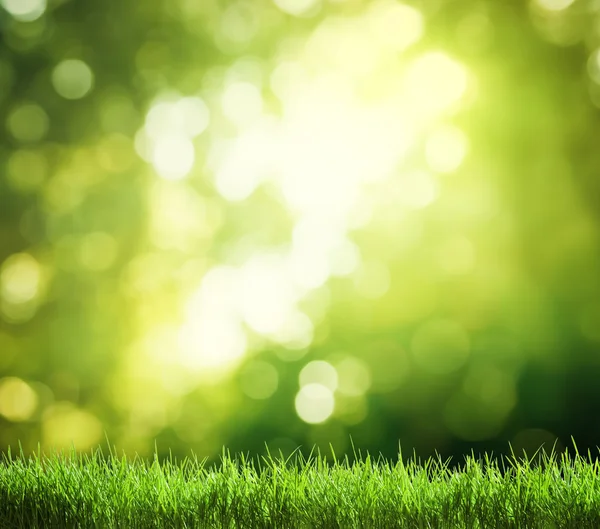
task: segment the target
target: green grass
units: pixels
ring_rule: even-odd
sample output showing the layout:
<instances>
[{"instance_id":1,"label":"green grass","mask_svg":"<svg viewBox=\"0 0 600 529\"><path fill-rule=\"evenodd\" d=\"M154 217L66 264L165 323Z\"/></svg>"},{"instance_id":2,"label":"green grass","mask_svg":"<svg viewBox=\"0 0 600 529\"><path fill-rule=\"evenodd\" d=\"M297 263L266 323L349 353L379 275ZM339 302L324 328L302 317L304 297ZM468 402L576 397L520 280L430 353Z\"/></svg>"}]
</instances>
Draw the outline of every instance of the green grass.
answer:
<instances>
[{"instance_id":1,"label":"green grass","mask_svg":"<svg viewBox=\"0 0 600 529\"><path fill-rule=\"evenodd\" d=\"M553 450L549 456L542 452L538 466L525 456L519 459L513 454L508 465L489 459L467 457L463 467L454 471L438 457L419 465L415 459L403 463L401 451L397 463L360 455L353 463L331 457L328 461L320 453L304 458L298 454L286 459L270 455L252 460L245 456L232 457L224 451L219 464L211 466L193 456L178 463L171 458L161 463L156 455L151 462L137 458L118 457L112 449L106 458L100 448L87 454L55 452L46 456L39 453L26 458L21 448L19 456L5 454L0 465L0 528L108 527L133 528L185 527L288 528L456 528L469 527L492 528L600 528L600 485L597 478L599 464L576 455L572 462L565 451L558 461Z\"/></svg>"}]
</instances>

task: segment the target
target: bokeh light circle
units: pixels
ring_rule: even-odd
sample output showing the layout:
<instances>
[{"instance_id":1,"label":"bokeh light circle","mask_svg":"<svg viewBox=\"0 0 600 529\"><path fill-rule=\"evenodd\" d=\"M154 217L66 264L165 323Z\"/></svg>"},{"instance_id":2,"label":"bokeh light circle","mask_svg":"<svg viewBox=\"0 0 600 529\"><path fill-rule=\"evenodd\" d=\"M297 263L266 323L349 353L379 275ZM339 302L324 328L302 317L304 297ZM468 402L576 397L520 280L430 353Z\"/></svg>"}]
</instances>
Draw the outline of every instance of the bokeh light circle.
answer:
<instances>
[{"instance_id":1,"label":"bokeh light circle","mask_svg":"<svg viewBox=\"0 0 600 529\"><path fill-rule=\"evenodd\" d=\"M304 366L299 375L299 383L301 387L314 383L322 385L333 391L337 390L338 382L338 375L334 366L325 361L317 360L318 361L313 361Z\"/></svg>"},{"instance_id":2,"label":"bokeh light circle","mask_svg":"<svg viewBox=\"0 0 600 529\"><path fill-rule=\"evenodd\" d=\"M76 59L68 59L59 63L54 69L52 73L52 83L57 93L66 99L73 100L80 99L87 95L92 89L94 84L94 75L90 67L84 61Z\"/></svg>"},{"instance_id":3,"label":"bokeh light circle","mask_svg":"<svg viewBox=\"0 0 600 529\"><path fill-rule=\"evenodd\" d=\"M16 19L20 21L27 22L35 21L43 15L47 7L47 0L1 0L2 5L6 11L12 15Z\"/></svg>"},{"instance_id":4,"label":"bokeh light circle","mask_svg":"<svg viewBox=\"0 0 600 529\"><path fill-rule=\"evenodd\" d=\"M31 386L19 378L15 377L8 377L0 380L0 415L11 421L16 422L24 421L30 418L38 406L38 396Z\"/></svg>"},{"instance_id":5,"label":"bokeh light circle","mask_svg":"<svg viewBox=\"0 0 600 529\"><path fill-rule=\"evenodd\" d=\"M9 115L7 119L7 127L9 131L15 139L23 143L31 143L38 142L46 137L49 127L49 118L43 108L36 104L26 103L15 108Z\"/></svg>"},{"instance_id":6,"label":"bokeh light circle","mask_svg":"<svg viewBox=\"0 0 600 529\"><path fill-rule=\"evenodd\" d=\"M299 417L305 422L311 424L317 424L325 422L333 413L335 402L333 394L330 388L318 383L309 383L301 388L296 397L295 402L296 411Z\"/></svg>"}]
</instances>

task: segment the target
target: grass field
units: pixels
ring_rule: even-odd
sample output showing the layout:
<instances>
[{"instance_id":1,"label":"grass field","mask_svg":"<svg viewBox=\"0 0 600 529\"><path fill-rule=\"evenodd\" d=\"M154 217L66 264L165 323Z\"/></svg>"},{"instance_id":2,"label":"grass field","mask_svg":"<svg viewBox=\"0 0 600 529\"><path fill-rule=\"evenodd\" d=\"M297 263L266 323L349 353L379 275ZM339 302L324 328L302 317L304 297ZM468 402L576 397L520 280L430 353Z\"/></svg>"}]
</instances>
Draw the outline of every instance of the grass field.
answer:
<instances>
[{"instance_id":1,"label":"grass field","mask_svg":"<svg viewBox=\"0 0 600 529\"><path fill-rule=\"evenodd\" d=\"M72 451L25 457L21 449L19 455L6 453L0 464L0 528L110 528L208 527L263 528L575 528L600 528L600 485L598 481L598 462L578 455L571 459L566 452L559 457L542 453L537 465L525 454L502 460L466 458L463 466L453 470L438 457L419 464L414 459L403 462L401 451L396 463L359 454L353 463L330 456L327 460L318 451L305 458L298 454L287 458L270 454L266 457L251 459L243 455L234 457L224 451L219 464L211 466L193 456L179 463L172 458L160 463L156 455L152 461L120 457L112 450L105 456L100 448L86 455Z\"/></svg>"}]
</instances>

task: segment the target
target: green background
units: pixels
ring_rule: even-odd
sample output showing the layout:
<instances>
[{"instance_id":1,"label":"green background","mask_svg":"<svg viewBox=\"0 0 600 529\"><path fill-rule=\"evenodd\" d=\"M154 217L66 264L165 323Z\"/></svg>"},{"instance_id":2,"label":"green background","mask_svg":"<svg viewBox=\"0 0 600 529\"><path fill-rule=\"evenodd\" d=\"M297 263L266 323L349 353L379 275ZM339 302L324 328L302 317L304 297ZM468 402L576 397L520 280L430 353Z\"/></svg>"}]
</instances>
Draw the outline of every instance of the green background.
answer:
<instances>
[{"instance_id":1,"label":"green background","mask_svg":"<svg viewBox=\"0 0 600 529\"><path fill-rule=\"evenodd\" d=\"M484 1L432 0L410 4L353 0L143 0L0 0L0 38L0 449L21 443L26 451L72 445L84 451L106 440L132 454L168 453L216 458L222 448L253 453L334 448L336 454L352 454L352 447L394 457L400 442L403 453L455 455L482 451L535 450L541 444L595 449L598 431L600 327L600 6L591 0Z\"/></svg>"}]
</instances>

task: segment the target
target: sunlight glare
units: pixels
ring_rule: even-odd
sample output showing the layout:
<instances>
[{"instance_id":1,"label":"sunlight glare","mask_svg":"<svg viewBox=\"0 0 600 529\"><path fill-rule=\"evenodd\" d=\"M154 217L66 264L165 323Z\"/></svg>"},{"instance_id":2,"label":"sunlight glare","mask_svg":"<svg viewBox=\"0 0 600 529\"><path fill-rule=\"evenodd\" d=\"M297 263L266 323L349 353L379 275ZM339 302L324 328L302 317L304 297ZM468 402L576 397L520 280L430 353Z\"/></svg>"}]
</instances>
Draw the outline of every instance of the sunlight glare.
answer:
<instances>
[{"instance_id":1,"label":"sunlight glare","mask_svg":"<svg viewBox=\"0 0 600 529\"><path fill-rule=\"evenodd\" d=\"M152 157L152 162L158 174L165 179L170 180L178 180L183 178L188 175L194 164L195 160L195 152L193 144L189 139L182 135L163 136L155 142Z\"/></svg>"},{"instance_id":2,"label":"sunlight glare","mask_svg":"<svg viewBox=\"0 0 600 529\"><path fill-rule=\"evenodd\" d=\"M428 139L425 146L427 163L432 170L439 173L450 173L456 170L461 164L466 155L468 148L468 140L462 131L455 127L447 125L442 125L433 130Z\"/></svg>"},{"instance_id":3,"label":"sunlight glare","mask_svg":"<svg viewBox=\"0 0 600 529\"><path fill-rule=\"evenodd\" d=\"M313 323L307 315L298 310L297 304L307 292L298 286L291 275L287 255L265 254L254 256L239 267L227 266L216 266L204 276L199 289L191 296L187 305L185 321L180 330L180 341L183 364L193 368L211 367L221 371L231 369L237 365L250 346L244 325L258 334L291 350L298 350L308 347L312 341L314 332Z\"/></svg>"},{"instance_id":4,"label":"sunlight glare","mask_svg":"<svg viewBox=\"0 0 600 529\"><path fill-rule=\"evenodd\" d=\"M158 175L167 180L179 180L185 178L194 166L196 154L192 140L204 132L208 126L210 119L210 112L205 102L199 97L181 97L170 94L156 99L147 114L144 127L136 134L135 143L136 150L142 158L153 165Z\"/></svg>"},{"instance_id":5,"label":"sunlight glare","mask_svg":"<svg viewBox=\"0 0 600 529\"><path fill-rule=\"evenodd\" d=\"M183 182L172 182L161 180L155 180L149 188L148 198L149 206L149 234L151 242L157 247L163 249L178 249L182 251L191 252L197 243L211 233L212 227L209 221L206 202L192 187Z\"/></svg>"},{"instance_id":6,"label":"sunlight glare","mask_svg":"<svg viewBox=\"0 0 600 529\"><path fill-rule=\"evenodd\" d=\"M443 53L435 51L426 53L412 62L409 66L405 79L406 96L414 107L414 111L422 115L422 119L433 117L453 107L466 93L468 86L468 77L467 72L463 66Z\"/></svg>"},{"instance_id":7,"label":"sunlight glare","mask_svg":"<svg viewBox=\"0 0 600 529\"><path fill-rule=\"evenodd\" d=\"M439 119L455 109L469 88L469 74L464 66L440 51L423 52L414 59L397 56L424 36L424 19L419 9L389 0L378 0L353 17L324 19L306 39L293 37L281 43L271 75L250 54L213 77L210 101L221 115L212 128L205 166L220 197L232 203L275 197L285 207L294 226L288 246L279 254L227 255L237 266L217 266L208 272L190 302L179 334L185 366L235 366L246 351L252 351L259 335L288 349L308 348L315 336L315 322L298 308L304 299L336 276L351 276L359 295L374 300L386 295L391 287L391 273L385 260L372 259L365 262L351 232L366 226L373 218L376 207L367 196L383 196L406 216L433 204L441 190L436 176L422 167L404 166L417 140L429 133L424 150L429 168L435 172L451 172L459 167L467 151L467 140L459 129L437 124ZM148 112L144 134L136 138L136 149L167 179L184 178L196 160L192 137L208 127L209 113L203 102L194 104L201 123L193 132L185 123L187 112L173 111L174 100L161 100ZM312 13L316 0L275 0L279 9L300 16ZM312 392L299 394L297 401L309 410L313 392L329 402L314 380ZM273 112L269 95L277 97L277 113ZM271 94L262 93L266 80Z\"/></svg>"},{"instance_id":8,"label":"sunlight glare","mask_svg":"<svg viewBox=\"0 0 600 529\"><path fill-rule=\"evenodd\" d=\"M360 264L361 260L360 250L356 244L346 238L341 238L332 244L329 250L329 264L331 275L338 277L348 276L354 272Z\"/></svg>"},{"instance_id":9,"label":"sunlight glare","mask_svg":"<svg viewBox=\"0 0 600 529\"><path fill-rule=\"evenodd\" d=\"M270 76L270 87L274 94L283 102L289 101L298 95L302 91L302 87L308 82L308 74L303 64L297 60L282 60L273 70Z\"/></svg>"},{"instance_id":10,"label":"sunlight glare","mask_svg":"<svg viewBox=\"0 0 600 529\"><path fill-rule=\"evenodd\" d=\"M376 299L385 295L390 288L391 278L389 270L384 262L372 260L364 263L358 268L355 274L354 281L356 289L360 295L368 299Z\"/></svg>"},{"instance_id":11,"label":"sunlight glare","mask_svg":"<svg viewBox=\"0 0 600 529\"><path fill-rule=\"evenodd\" d=\"M183 135L188 138L193 138L203 133L208 126L210 119L210 112L204 100L199 97L185 97L173 100L170 95L168 99L157 99L157 102L153 104L146 117L145 126L146 133L152 138L157 139L166 134Z\"/></svg>"},{"instance_id":12,"label":"sunlight glare","mask_svg":"<svg viewBox=\"0 0 600 529\"><path fill-rule=\"evenodd\" d=\"M273 256L258 256L249 260L240 270L240 299L239 303L243 319L252 329L263 335L275 334L285 326L299 298L299 292L294 286L286 272L284 259Z\"/></svg>"},{"instance_id":13,"label":"sunlight glare","mask_svg":"<svg viewBox=\"0 0 600 529\"><path fill-rule=\"evenodd\" d=\"M235 268L226 266L218 266L209 271L204 277L199 290L190 299L186 308L186 319L179 332L179 340L182 364L191 369L204 372L229 370L233 365L238 363L247 349L247 339L237 312L236 299L238 288L238 275Z\"/></svg>"},{"instance_id":14,"label":"sunlight glare","mask_svg":"<svg viewBox=\"0 0 600 529\"><path fill-rule=\"evenodd\" d=\"M222 108L225 115L231 122L242 128L253 123L259 118L262 113L263 107L263 100L259 88L252 83L243 81L231 83L225 90L222 97Z\"/></svg>"},{"instance_id":15,"label":"sunlight glare","mask_svg":"<svg viewBox=\"0 0 600 529\"><path fill-rule=\"evenodd\" d=\"M424 23L422 14L416 8L391 0L384 0L373 3L368 14L368 19L372 35L384 45L389 47L399 52L403 51L410 46L420 40L424 31Z\"/></svg>"},{"instance_id":16,"label":"sunlight glare","mask_svg":"<svg viewBox=\"0 0 600 529\"><path fill-rule=\"evenodd\" d=\"M314 336L314 325L311 319L305 314L297 310L291 310L285 324L274 333L271 338L276 342L284 346L286 349L298 351L309 347L313 340Z\"/></svg>"},{"instance_id":17,"label":"sunlight glare","mask_svg":"<svg viewBox=\"0 0 600 529\"><path fill-rule=\"evenodd\" d=\"M218 191L227 201L241 201L247 199L271 172L273 166L271 153L273 138L277 137L278 130L276 122L272 119L265 117L246 129L235 141L226 141L214 144L209 155L209 167L215 171L215 184Z\"/></svg>"},{"instance_id":18,"label":"sunlight glare","mask_svg":"<svg viewBox=\"0 0 600 529\"><path fill-rule=\"evenodd\" d=\"M188 322L182 327L180 335L180 343L182 350L182 364L188 368L200 371L205 368L216 368L229 367L228 365L240 359L245 352L247 344L246 337L239 323L234 318L227 318L221 315L206 316L196 323Z\"/></svg>"},{"instance_id":19,"label":"sunlight glare","mask_svg":"<svg viewBox=\"0 0 600 529\"><path fill-rule=\"evenodd\" d=\"M374 71L379 65L383 57L378 39L369 31L369 27L364 18L360 17L330 18L325 20L311 36L306 45L306 51L312 61L317 62L321 65L327 65L351 79L359 80Z\"/></svg>"},{"instance_id":20,"label":"sunlight glare","mask_svg":"<svg viewBox=\"0 0 600 529\"><path fill-rule=\"evenodd\" d=\"M402 174L398 179L398 202L409 209L421 209L431 204L438 197L438 185L436 181L428 172L417 170Z\"/></svg>"},{"instance_id":21,"label":"sunlight glare","mask_svg":"<svg viewBox=\"0 0 600 529\"><path fill-rule=\"evenodd\" d=\"M318 288L327 282L331 274L328 260L326 255L322 254L315 254L301 250L297 247L293 247L289 255L289 267L291 276L296 285L306 290L310 290Z\"/></svg>"},{"instance_id":22,"label":"sunlight glare","mask_svg":"<svg viewBox=\"0 0 600 529\"><path fill-rule=\"evenodd\" d=\"M358 197L360 170L365 166L361 156L361 132L357 122L357 112L327 79L311 88L303 98L295 101L284 119L281 135L280 148L276 154L280 173L280 183L284 197L293 212L328 212L332 216L346 214Z\"/></svg>"}]
</instances>

